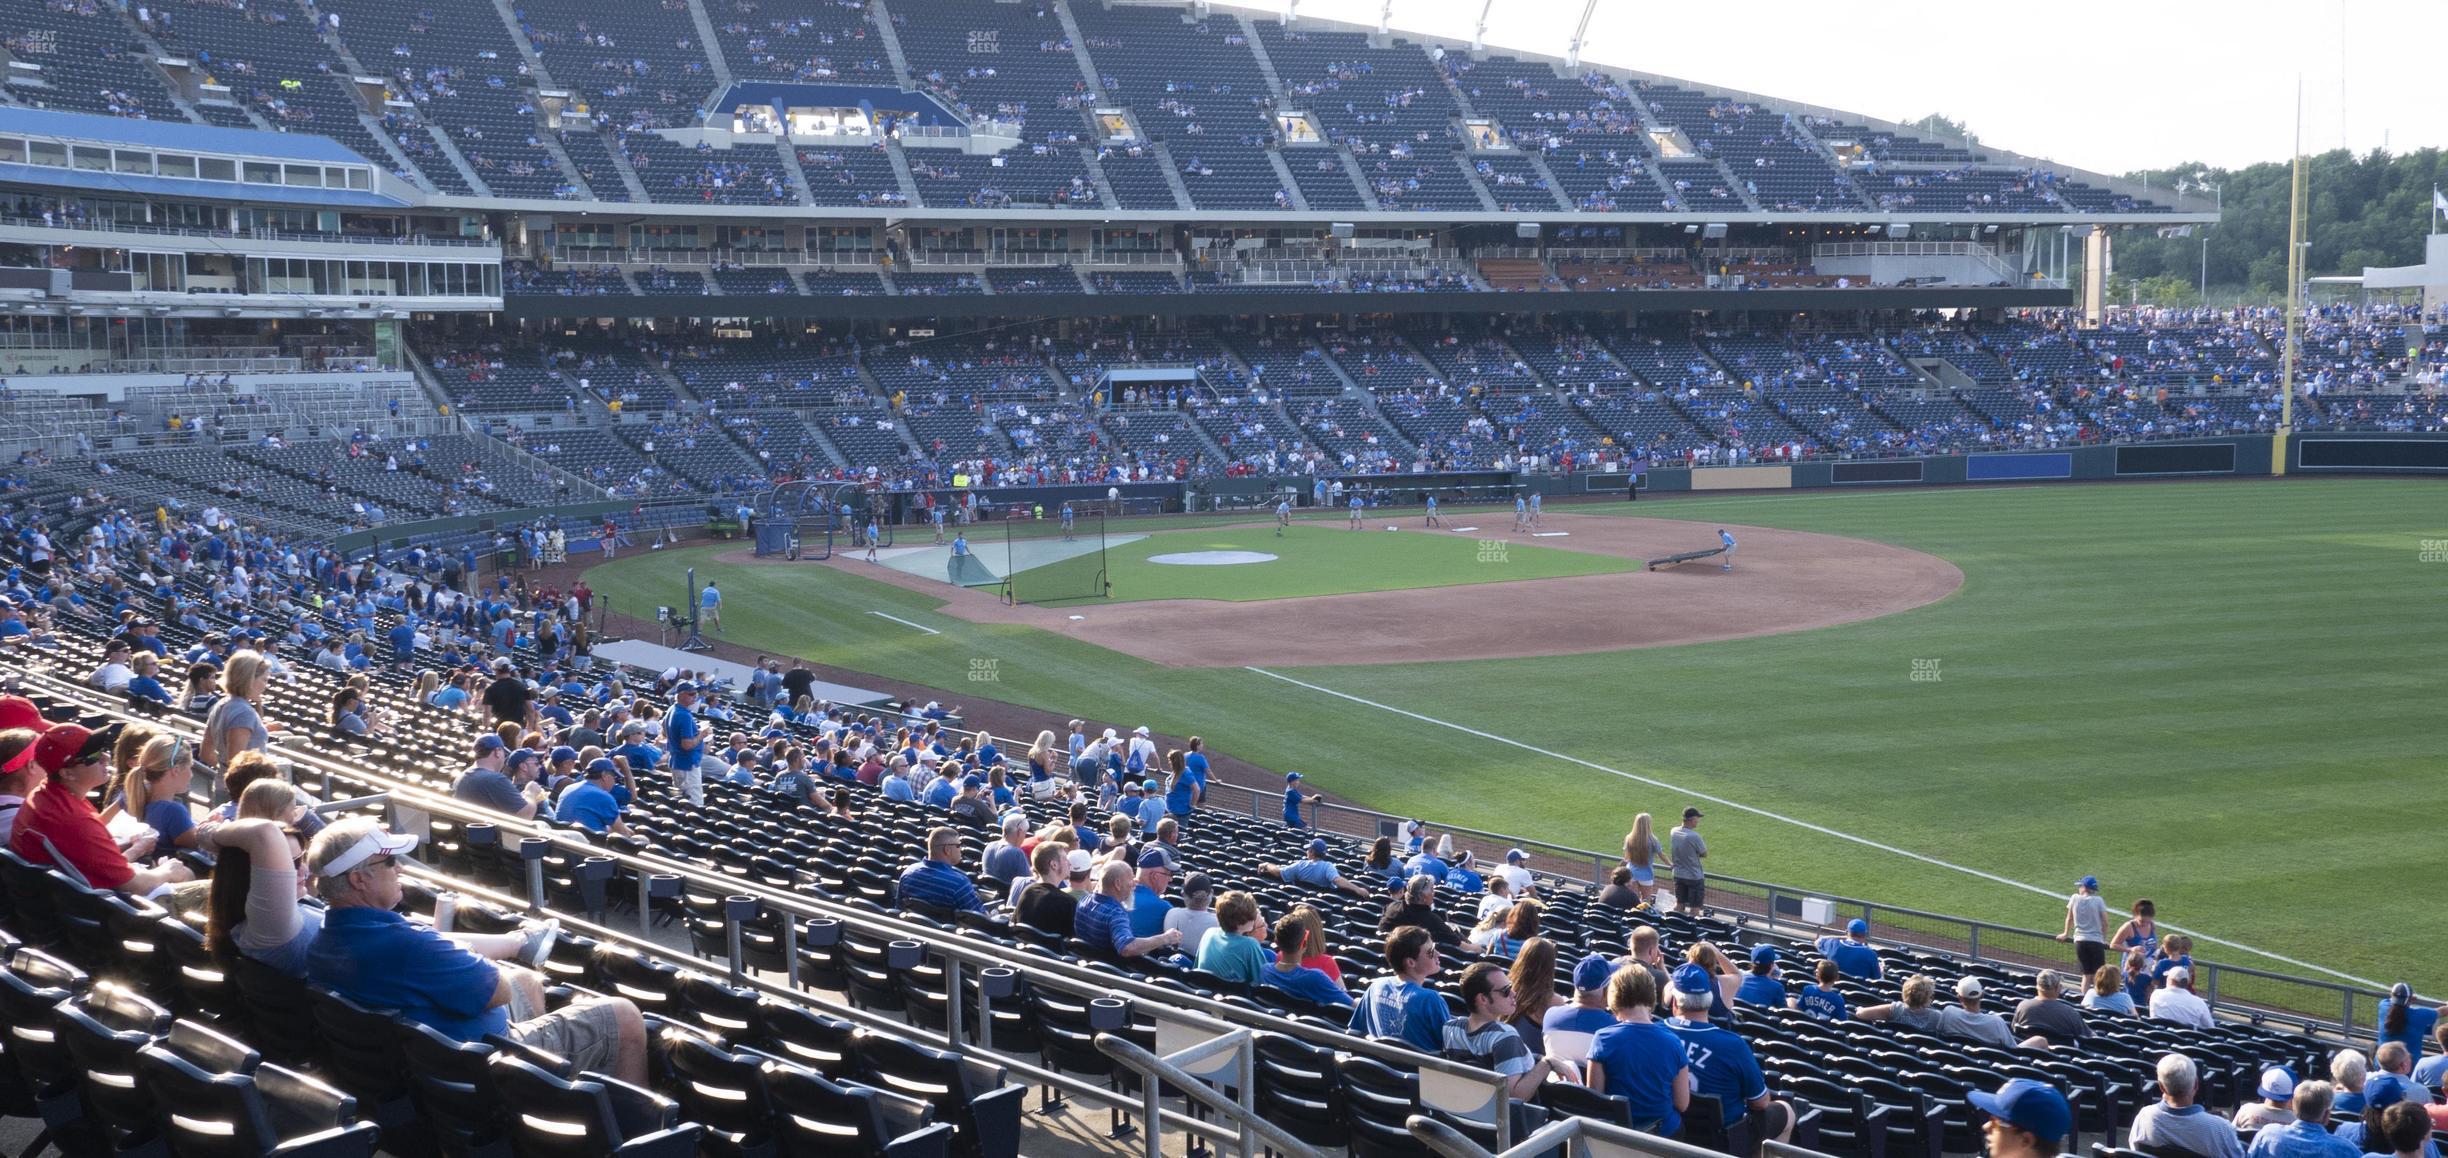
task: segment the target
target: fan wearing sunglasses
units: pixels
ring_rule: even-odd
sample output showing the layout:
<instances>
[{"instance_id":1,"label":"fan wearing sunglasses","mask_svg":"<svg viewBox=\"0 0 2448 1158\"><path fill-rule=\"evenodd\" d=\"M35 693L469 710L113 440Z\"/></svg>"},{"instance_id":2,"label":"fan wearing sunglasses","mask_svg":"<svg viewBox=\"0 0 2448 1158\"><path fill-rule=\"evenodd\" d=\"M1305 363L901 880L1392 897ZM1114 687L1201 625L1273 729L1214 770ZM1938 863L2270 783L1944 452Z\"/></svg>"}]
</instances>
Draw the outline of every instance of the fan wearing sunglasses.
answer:
<instances>
[{"instance_id":1,"label":"fan wearing sunglasses","mask_svg":"<svg viewBox=\"0 0 2448 1158\"><path fill-rule=\"evenodd\" d=\"M194 879L192 870L176 859L140 868L131 860L144 858L153 850L155 835L145 831L124 851L112 836L87 797L111 779L110 752L121 727L115 722L96 732L75 724L51 724L28 752L45 777L16 817L10 848L33 863L59 866L92 886L144 897L166 886Z\"/></svg>"},{"instance_id":2,"label":"fan wearing sunglasses","mask_svg":"<svg viewBox=\"0 0 2448 1158\"><path fill-rule=\"evenodd\" d=\"M369 1007L393 1009L458 1041L475 1042L496 1033L569 1059L581 1071L594 1070L640 1086L646 1081L646 1033L640 1010L626 998L582 998L554 1012L545 1010L542 975L518 964L496 963L395 911L403 896L399 858L417 846L416 836L391 834L369 819L355 818L330 824L308 847L306 866L329 910L307 953L307 978ZM532 961L550 950L528 952ZM550 924L540 940L549 945Z\"/></svg>"},{"instance_id":3,"label":"fan wearing sunglasses","mask_svg":"<svg viewBox=\"0 0 2448 1158\"><path fill-rule=\"evenodd\" d=\"M1569 1064L1556 1059L1532 1056L1519 1034L1509 1023L1517 1010L1517 995L1504 968L1484 961L1465 969L1459 991L1469 1016L1447 1020L1442 1030L1445 1056L1488 1069L1507 1079L1507 1093L1513 1099L1534 1098L1547 1075L1578 1084L1578 1075Z\"/></svg>"}]
</instances>

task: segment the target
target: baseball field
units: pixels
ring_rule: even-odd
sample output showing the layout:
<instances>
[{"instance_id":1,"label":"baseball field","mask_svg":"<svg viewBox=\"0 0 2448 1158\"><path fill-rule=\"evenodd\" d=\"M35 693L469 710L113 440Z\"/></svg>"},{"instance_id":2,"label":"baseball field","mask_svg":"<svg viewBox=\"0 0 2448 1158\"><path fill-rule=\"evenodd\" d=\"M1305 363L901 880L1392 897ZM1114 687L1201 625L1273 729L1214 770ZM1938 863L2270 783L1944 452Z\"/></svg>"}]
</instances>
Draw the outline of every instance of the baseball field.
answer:
<instances>
[{"instance_id":1,"label":"baseball field","mask_svg":"<svg viewBox=\"0 0 2448 1158\"><path fill-rule=\"evenodd\" d=\"M684 565L723 586L726 640L1102 723L1205 736L1211 747L1373 807L1597 849L1616 845L1635 811L1667 818L1702 800L1716 867L1728 873L2053 931L2074 878L2098 874L2113 910L2152 896L2165 921L2220 938L2197 952L2225 962L2448 990L2448 914L2426 901L2448 869L2432 801L2443 767L2437 706L2448 619L2448 500L2423 481L2318 479L2265 482L1795 493L1550 508L1551 538L1509 533L1510 512L1482 514L1476 533L1419 531L1417 514L1356 533L1323 518L1290 534L1133 521L1143 538L1112 571L1121 605L1000 609L991 592L963 591L855 563L755 562L730 545L628 557L588 573L593 586L629 609L675 601ZM1732 573L1709 562L1653 574L1632 569L1650 550L1709 545L1722 525L1743 540ZM1276 562L1216 567L1149 565L1154 553L1258 550ZM1467 541L1470 563L1419 559L1440 534Z\"/></svg>"}]
</instances>

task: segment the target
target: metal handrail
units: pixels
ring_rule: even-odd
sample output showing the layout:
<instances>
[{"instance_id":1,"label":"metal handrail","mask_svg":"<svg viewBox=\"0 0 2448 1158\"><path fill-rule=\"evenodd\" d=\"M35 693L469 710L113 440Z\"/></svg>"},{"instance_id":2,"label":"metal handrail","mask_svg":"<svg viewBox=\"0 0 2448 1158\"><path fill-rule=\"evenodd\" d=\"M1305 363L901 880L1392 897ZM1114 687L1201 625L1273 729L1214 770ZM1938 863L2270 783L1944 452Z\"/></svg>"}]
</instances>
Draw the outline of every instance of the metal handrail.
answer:
<instances>
[{"instance_id":1,"label":"metal handrail","mask_svg":"<svg viewBox=\"0 0 2448 1158\"><path fill-rule=\"evenodd\" d=\"M1415 1139L1443 1158L1543 1158L1550 1155L1585 1155L1591 1158L1611 1158L1620 1153L1644 1158L1725 1158L1723 1154L1671 1139L1584 1117L1566 1117L1550 1122L1527 1137L1496 1152L1490 1152L1448 1124L1426 1115L1411 1115L1404 1124ZM1771 1141L1778 1151L1772 1158L1827 1158L1823 1154Z\"/></svg>"},{"instance_id":2,"label":"metal handrail","mask_svg":"<svg viewBox=\"0 0 2448 1158\"><path fill-rule=\"evenodd\" d=\"M937 928L725 875L704 866L648 852L633 854L597 845L569 832L489 810L312 750L291 747L285 737L276 737L266 752L320 773L327 790L341 778L384 794L394 827L415 819L399 811L497 827L509 841L538 850L528 861L529 888L537 909L542 907L544 856L556 851L587 859L600 859L637 875L640 891L640 929L651 928L650 878L662 876L714 886L722 895L752 895L766 911L789 916L795 940L803 918L855 924L898 939L918 941L946 959L981 968L1009 968L1026 978L1074 993L1122 994L1178 1020L1205 1022L1219 1033L1241 1024L1303 1038L1332 1048L1499 1089L1503 1081L1493 1073L1430 1054L1392 1048L1366 1038L1270 1018L1253 1023L1250 1009L1056 961L1009 958L994 947ZM82 702L98 714L123 715L123 708L83 686L48 672L27 672L48 696ZM196 737L201 726L167 716L151 726ZM733 970L742 968L734 936Z\"/></svg>"},{"instance_id":3,"label":"metal handrail","mask_svg":"<svg viewBox=\"0 0 2448 1158\"><path fill-rule=\"evenodd\" d=\"M310 242L339 244L468 247L498 247L500 242L487 239L444 238L419 235L391 236L304 233L270 230L234 230L115 222L105 219L44 222L39 219L0 215L0 227L34 228L49 231L88 231L172 237L188 237L230 241Z\"/></svg>"},{"instance_id":4,"label":"metal handrail","mask_svg":"<svg viewBox=\"0 0 2448 1158\"><path fill-rule=\"evenodd\" d=\"M1256 1133L1276 1152L1291 1158L1324 1158L1322 1153L1258 1114L1249 1103L1254 1091L1254 1075L1245 1067L1237 1076L1241 1098L1237 1101L1213 1090L1198 1076L1126 1039L1107 1032L1097 1035L1093 1042L1099 1051L1142 1076L1141 1088L1150 1105L1154 1103L1162 1083L1181 1091L1185 1097L1211 1109L1248 1132ZM1193 1050L1203 1054L1227 1044L1234 1048L1236 1060L1246 1066L1250 1030L1237 1030ZM1148 1146L1148 1158L1158 1158L1160 1151L1152 1134Z\"/></svg>"},{"instance_id":5,"label":"metal handrail","mask_svg":"<svg viewBox=\"0 0 2448 1158\"><path fill-rule=\"evenodd\" d=\"M555 852L569 853L601 873L626 868L637 875L639 934L629 934L568 913L553 912L565 928L608 939L689 970L703 972L705 960L659 944L650 937L655 879L711 885L726 900L753 900L751 907L726 904L727 981L913 1040L938 1041L953 1052L982 1057L1033 1084L1052 1086L1106 1108L1149 1115L1149 1154L1157 1155L1161 1125L1249 1151L1249 1139L1236 1130L1157 1105L1154 1085L1137 1098L994 1048L990 996L975 1044L964 1029L968 998L965 969L996 970L1090 1000L1123 995L1163 1025L1171 1023L1207 1042L1223 1040L1241 1056L1235 1062L1243 1091L1253 1089L1250 1032L1195 1006L1232 1007L1052 962L1007 957L943 931L844 908L840 914L808 914L795 896L688 864L630 856L543 826L527 827L508 815L466 805L412 785L379 786L384 778L313 753L276 746L281 757L319 772L326 793L341 778L379 785L374 793L315 804L318 813L380 802L388 825L400 832L405 814L445 815L463 823L493 824L504 833L503 846L518 850L526 869L526 897L515 897L410 861L413 873L447 885L451 891L514 910L546 913L545 860ZM912 942L944 960L947 1025L940 1039L921 1026L823 999L800 985L796 969L804 915L873 927L897 941ZM789 914L790 946L784 983L768 981L744 963L743 922L759 910ZM77 700L98 713L117 710L87 694L92 690L44 672L28 672L26 677L53 698ZM200 726L180 716L149 721L164 731L197 739ZM1500 1079L1435 1058L1437 1067L1485 1078L1492 1088ZM1359 1051L1382 1057L1389 1051L1364 1039L1343 1038ZM1174 1084L1189 1098L1202 1083L1191 1078ZM207 803L220 801L219 780L213 777Z\"/></svg>"}]
</instances>

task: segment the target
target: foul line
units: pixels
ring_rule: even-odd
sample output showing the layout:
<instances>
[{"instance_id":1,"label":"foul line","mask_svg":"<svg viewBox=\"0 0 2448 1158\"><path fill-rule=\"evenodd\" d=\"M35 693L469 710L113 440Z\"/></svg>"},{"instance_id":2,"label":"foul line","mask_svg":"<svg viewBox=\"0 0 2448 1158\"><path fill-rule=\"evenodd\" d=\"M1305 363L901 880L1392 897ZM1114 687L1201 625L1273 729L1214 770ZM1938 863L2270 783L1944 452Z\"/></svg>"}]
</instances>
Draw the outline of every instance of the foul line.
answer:
<instances>
[{"instance_id":1,"label":"foul line","mask_svg":"<svg viewBox=\"0 0 2448 1158\"><path fill-rule=\"evenodd\" d=\"M1683 794L1718 805L1972 877L2056 899L2062 895L2054 891L1754 806L1529 744L1514 739L1345 693L1253 666L1246 666L1244 670L1312 691L1668 791ZM2323 966L2163 922L2164 928L2300 968L2315 971L2374 989L2386 988L2379 983Z\"/></svg>"},{"instance_id":2,"label":"foul line","mask_svg":"<svg viewBox=\"0 0 2448 1158\"><path fill-rule=\"evenodd\" d=\"M878 611L869 611L868 614L886 619L921 631L931 635L941 635L940 631Z\"/></svg>"}]
</instances>

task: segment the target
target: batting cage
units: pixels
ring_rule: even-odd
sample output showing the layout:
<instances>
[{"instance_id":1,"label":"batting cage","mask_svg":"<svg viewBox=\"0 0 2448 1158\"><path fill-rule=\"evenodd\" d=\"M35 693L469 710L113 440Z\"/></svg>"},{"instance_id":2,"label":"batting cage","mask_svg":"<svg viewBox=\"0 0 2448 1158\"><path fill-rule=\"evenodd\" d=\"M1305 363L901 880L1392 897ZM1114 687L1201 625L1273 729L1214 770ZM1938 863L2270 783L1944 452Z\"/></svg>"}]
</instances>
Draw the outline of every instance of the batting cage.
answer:
<instances>
[{"instance_id":1,"label":"batting cage","mask_svg":"<svg viewBox=\"0 0 2448 1158\"><path fill-rule=\"evenodd\" d=\"M756 556L820 561L829 558L837 546L845 550L865 548L869 525L878 528L878 547L892 546L892 522L879 496L857 483L800 480L779 485L758 495L752 505L752 534Z\"/></svg>"},{"instance_id":2,"label":"batting cage","mask_svg":"<svg viewBox=\"0 0 2448 1158\"><path fill-rule=\"evenodd\" d=\"M1055 604L1105 598L1109 595L1107 518L1121 503L1102 501L1077 501L1055 508L1012 506L1002 517L1002 566L998 587L1005 603Z\"/></svg>"}]
</instances>

